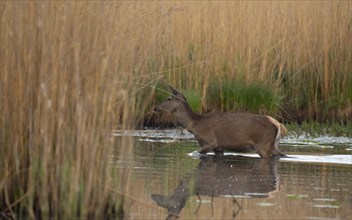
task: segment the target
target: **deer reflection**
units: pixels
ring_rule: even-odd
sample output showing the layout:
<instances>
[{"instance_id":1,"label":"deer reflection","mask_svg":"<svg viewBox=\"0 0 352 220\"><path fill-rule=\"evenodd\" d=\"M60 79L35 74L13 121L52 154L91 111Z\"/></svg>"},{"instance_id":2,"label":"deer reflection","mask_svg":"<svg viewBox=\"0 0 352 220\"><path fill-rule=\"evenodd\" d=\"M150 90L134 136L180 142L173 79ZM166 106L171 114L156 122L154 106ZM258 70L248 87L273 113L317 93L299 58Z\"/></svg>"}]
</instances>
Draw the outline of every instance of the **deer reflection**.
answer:
<instances>
[{"instance_id":1,"label":"deer reflection","mask_svg":"<svg viewBox=\"0 0 352 220\"><path fill-rule=\"evenodd\" d=\"M167 196L158 194L152 194L151 197L158 205L166 209L169 214L167 218L177 217L180 212L185 205L189 197L193 195L214 197L232 197L239 208L233 215L236 216L240 209L240 207L235 198L245 196L251 198L262 198L269 197L270 195L278 190L277 160L269 160L257 158L251 158L239 156L231 156L213 157L210 156L202 158L196 170L191 173L187 178L183 179L177 188L173 191L172 195Z\"/></svg>"}]
</instances>

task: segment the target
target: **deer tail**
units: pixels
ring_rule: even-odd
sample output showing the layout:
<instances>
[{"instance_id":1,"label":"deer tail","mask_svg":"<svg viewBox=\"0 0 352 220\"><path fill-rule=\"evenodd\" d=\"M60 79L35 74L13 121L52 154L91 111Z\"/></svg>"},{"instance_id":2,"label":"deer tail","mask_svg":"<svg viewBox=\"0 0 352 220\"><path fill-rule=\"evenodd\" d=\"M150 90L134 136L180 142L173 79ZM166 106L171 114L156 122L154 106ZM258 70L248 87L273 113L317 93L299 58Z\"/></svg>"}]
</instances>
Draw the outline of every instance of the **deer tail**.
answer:
<instances>
[{"instance_id":1,"label":"deer tail","mask_svg":"<svg viewBox=\"0 0 352 220\"><path fill-rule=\"evenodd\" d=\"M277 150L278 148L279 142L281 138L282 137L286 135L287 134L287 130L286 127L275 119L269 116L267 116L270 121L274 124L277 129L277 134L274 141L274 145Z\"/></svg>"},{"instance_id":2,"label":"deer tail","mask_svg":"<svg viewBox=\"0 0 352 220\"><path fill-rule=\"evenodd\" d=\"M283 124L279 123L279 124L281 131L281 137L285 136L287 134L287 130L285 126Z\"/></svg>"}]
</instances>

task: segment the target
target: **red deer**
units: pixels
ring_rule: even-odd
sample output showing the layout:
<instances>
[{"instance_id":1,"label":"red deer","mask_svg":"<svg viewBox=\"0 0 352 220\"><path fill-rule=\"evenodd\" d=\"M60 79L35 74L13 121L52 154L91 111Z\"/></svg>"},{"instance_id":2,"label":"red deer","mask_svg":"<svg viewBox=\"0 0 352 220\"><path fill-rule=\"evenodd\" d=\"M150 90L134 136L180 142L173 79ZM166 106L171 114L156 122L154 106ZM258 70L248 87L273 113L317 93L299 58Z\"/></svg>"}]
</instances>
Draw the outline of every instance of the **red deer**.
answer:
<instances>
[{"instance_id":1,"label":"red deer","mask_svg":"<svg viewBox=\"0 0 352 220\"><path fill-rule=\"evenodd\" d=\"M197 153L204 154L212 151L217 155L223 155L224 150L238 152L249 152L254 151L259 154L262 158L274 158L284 156L278 148L280 138L287 133L285 126L270 116L246 113L214 112L207 114L198 114L193 112L185 97L173 87L169 86L173 94L164 102L155 107L153 111L160 112L172 112L176 123L193 134L202 148Z\"/></svg>"}]
</instances>

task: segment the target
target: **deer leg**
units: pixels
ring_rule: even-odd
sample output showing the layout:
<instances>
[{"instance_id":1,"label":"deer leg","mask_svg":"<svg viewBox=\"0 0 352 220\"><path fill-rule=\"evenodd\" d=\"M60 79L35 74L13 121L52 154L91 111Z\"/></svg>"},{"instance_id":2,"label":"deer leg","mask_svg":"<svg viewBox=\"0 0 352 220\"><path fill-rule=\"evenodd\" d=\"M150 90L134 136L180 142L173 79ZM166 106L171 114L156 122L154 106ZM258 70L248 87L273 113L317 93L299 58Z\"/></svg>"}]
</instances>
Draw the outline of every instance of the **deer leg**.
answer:
<instances>
[{"instance_id":1,"label":"deer leg","mask_svg":"<svg viewBox=\"0 0 352 220\"><path fill-rule=\"evenodd\" d=\"M261 158L272 158L273 156L271 151L270 149L268 153L267 149L266 151L265 148L266 150L265 146L259 145L257 145L254 147L256 152L260 155Z\"/></svg>"},{"instance_id":2,"label":"deer leg","mask_svg":"<svg viewBox=\"0 0 352 220\"><path fill-rule=\"evenodd\" d=\"M277 148L273 148L272 153L274 158L287 157L285 154L281 153L281 151Z\"/></svg>"},{"instance_id":3,"label":"deer leg","mask_svg":"<svg viewBox=\"0 0 352 220\"><path fill-rule=\"evenodd\" d=\"M205 154L211 151L213 151L214 147L214 145L206 144L202 146L202 147L198 152L198 153L203 154Z\"/></svg>"},{"instance_id":4,"label":"deer leg","mask_svg":"<svg viewBox=\"0 0 352 220\"><path fill-rule=\"evenodd\" d=\"M215 156L223 156L224 154L223 150L221 149L215 149L213 150L215 154Z\"/></svg>"},{"instance_id":5,"label":"deer leg","mask_svg":"<svg viewBox=\"0 0 352 220\"><path fill-rule=\"evenodd\" d=\"M281 152L278 147L279 143L280 142L275 142L273 147L272 149L272 153L274 158L287 157L288 157L288 156Z\"/></svg>"}]
</instances>

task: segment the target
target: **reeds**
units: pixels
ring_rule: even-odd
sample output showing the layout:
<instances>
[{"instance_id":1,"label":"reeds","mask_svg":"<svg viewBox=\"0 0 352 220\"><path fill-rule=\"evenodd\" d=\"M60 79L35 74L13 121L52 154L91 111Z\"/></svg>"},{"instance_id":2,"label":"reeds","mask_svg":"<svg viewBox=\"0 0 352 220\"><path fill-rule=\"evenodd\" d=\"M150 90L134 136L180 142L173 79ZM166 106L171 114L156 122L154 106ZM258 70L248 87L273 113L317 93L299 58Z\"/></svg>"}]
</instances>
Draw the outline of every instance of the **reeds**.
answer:
<instances>
[{"instance_id":1,"label":"reeds","mask_svg":"<svg viewBox=\"0 0 352 220\"><path fill-rule=\"evenodd\" d=\"M237 103L235 98L229 101L221 98L222 93L237 92L236 88L232 89L226 85L243 84L249 86L263 84L259 87L269 87L275 95L273 100L280 101L276 106L267 112L290 121L302 121L310 119L322 122L327 121L346 121L352 117L351 104L352 92L352 56L351 52L352 42L349 37L352 33L351 14L352 7L350 2L318 2L314 1L298 2L286 2L272 1L270 2L218 2L174 3L169 11L168 30L163 31L166 44L162 44L163 52L155 61L164 71L169 70L165 78L176 87L186 90L192 88L202 92L202 103L203 111L218 109L223 110L231 109L233 105L237 105L237 109L243 107L243 103ZM220 98L217 104L208 102L217 98L207 94L211 91L214 95L213 87L218 89L217 94ZM258 109L250 103L245 103L244 110Z\"/></svg>"},{"instance_id":2,"label":"reeds","mask_svg":"<svg viewBox=\"0 0 352 220\"><path fill-rule=\"evenodd\" d=\"M112 51L117 48L108 46L117 43L116 31L109 30L112 20L105 20L105 16L113 16L113 11L109 12L108 8L114 6L97 3L45 2L10 2L1 4L1 42L0 113L0 144L1 148L0 165L1 184L0 189L0 210L2 217L17 218L56 218L60 219L77 218L99 218L117 216L123 201L121 195L112 193L111 188L122 192L129 181L124 171L112 170L110 163L113 147L113 140L109 135L111 129L116 127L129 128L128 114L134 112L129 105L129 78L132 74L118 75L113 74L119 67L115 61L124 55L119 51ZM132 149L118 147L118 155L128 154ZM94 16L95 11L104 12L104 16ZM124 139L126 146L131 145Z\"/></svg>"},{"instance_id":3,"label":"reeds","mask_svg":"<svg viewBox=\"0 0 352 220\"><path fill-rule=\"evenodd\" d=\"M108 162L114 144L108 133L114 128L125 129L136 125L153 104L156 83L161 79L198 97L202 103L195 102L201 112L220 108L227 110L226 104L232 105L231 100L217 99L217 103L211 105L211 88L219 88L214 94L223 94L226 84L261 85L257 88L271 88L275 107L263 107L271 113L290 120L317 119L351 120L352 74L352 49L351 2L346 2L113 2L0 2L1 31L0 64L0 150L0 213L13 217L51 218L97 218L118 215L121 210L122 196L110 193L113 185L122 193L128 185L128 172L112 170ZM116 142L118 155L127 155L132 151L128 139ZM242 106L245 111L248 106L244 102ZM261 106L253 110L263 110Z\"/></svg>"}]
</instances>

